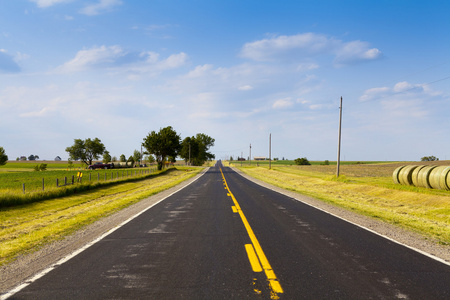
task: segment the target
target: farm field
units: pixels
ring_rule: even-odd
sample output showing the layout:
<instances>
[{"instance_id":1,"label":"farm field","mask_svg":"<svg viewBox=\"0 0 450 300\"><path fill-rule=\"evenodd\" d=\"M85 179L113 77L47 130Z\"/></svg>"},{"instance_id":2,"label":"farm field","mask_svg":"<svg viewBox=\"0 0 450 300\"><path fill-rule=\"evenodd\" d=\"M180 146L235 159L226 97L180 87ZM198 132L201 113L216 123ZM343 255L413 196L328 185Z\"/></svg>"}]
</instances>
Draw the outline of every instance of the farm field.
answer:
<instances>
[{"instance_id":1,"label":"farm field","mask_svg":"<svg viewBox=\"0 0 450 300\"><path fill-rule=\"evenodd\" d=\"M203 168L194 167L190 168L179 167L157 172L148 175L144 178L136 178L131 181L117 182L62 197L40 201L28 204L0 208L0 242L2 246L0 250L0 265L4 264L13 259L18 255L30 251L34 251L45 244L59 239L101 218L111 214L143 199L167 189L198 174Z\"/></svg>"},{"instance_id":2,"label":"farm field","mask_svg":"<svg viewBox=\"0 0 450 300\"><path fill-rule=\"evenodd\" d=\"M440 244L450 245L450 191L437 190L394 184L392 174L397 167L403 165L450 165L450 161L438 161L436 162L403 162L375 164L357 164L341 165L339 179L335 175L337 166L327 165L295 166L287 166L273 165L270 171L267 165L258 167L240 166L240 162L231 164L250 176L288 190L295 191L356 212L374 218L414 231Z\"/></svg>"}]
</instances>

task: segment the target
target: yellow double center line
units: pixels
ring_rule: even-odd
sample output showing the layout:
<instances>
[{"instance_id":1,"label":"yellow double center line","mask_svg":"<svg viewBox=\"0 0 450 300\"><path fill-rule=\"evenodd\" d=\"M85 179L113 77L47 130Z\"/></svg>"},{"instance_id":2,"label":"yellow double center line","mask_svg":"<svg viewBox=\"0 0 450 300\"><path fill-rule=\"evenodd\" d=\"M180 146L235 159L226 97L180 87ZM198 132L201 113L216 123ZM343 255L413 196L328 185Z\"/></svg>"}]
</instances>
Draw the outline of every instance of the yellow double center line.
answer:
<instances>
[{"instance_id":1,"label":"yellow double center line","mask_svg":"<svg viewBox=\"0 0 450 300\"><path fill-rule=\"evenodd\" d=\"M225 188L228 192L228 195L231 196L234 206L233 211L237 211L245 227L250 238L252 244L245 245L249 258L252 268L256 272L261 272L263 268L270 286L270 287L275 294L283 293L283 290L270 264L261 247L259 242L256 237L242 210L241 209L239 204L229 188L224 175L221 168L220 168Z\"/></svg>"}]
</instances>

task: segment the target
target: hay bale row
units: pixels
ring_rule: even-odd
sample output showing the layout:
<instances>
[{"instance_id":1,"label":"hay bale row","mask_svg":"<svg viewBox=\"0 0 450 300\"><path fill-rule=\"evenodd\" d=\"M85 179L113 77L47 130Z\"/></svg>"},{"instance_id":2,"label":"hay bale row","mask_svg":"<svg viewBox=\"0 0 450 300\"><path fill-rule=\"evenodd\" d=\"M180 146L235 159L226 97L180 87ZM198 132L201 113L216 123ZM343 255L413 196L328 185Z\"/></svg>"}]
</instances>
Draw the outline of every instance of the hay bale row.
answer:
<instances>
[{"instance_id":1,"label":"hay bale row","mask_svg":"<svg viewBox=\"0 0 450 300\"><path fill-rule=\"evenodd\" d=\"M450 166L429 166L408 165L404 166L401 166L394 170L393 175L393 179L395 183L400 184L421 187L445 190L450 190Z\"/></svg>"}]
</instances>

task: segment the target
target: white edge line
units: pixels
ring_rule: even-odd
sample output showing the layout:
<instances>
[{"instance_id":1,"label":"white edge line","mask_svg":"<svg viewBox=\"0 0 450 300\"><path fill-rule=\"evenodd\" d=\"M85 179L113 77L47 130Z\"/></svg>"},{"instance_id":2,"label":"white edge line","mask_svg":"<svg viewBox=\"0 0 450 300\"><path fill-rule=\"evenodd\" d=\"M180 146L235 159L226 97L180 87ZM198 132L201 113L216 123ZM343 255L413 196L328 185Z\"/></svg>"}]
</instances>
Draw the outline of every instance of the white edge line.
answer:
<instances>
[{"instance_id":1,"label":"white edge line","mask_svg":"<svg viewBox=\"0 0 450 300\"><path fill-rule=\"evenodd\" d=\"M206 170L202 174L186 185L181 187L158 201L124 221L115 227L111 229L92 241L53 264L48 267L34 276L22 283L11 290L0 296L0 300L4 300L12 296L20 291L29 285L47 274L60 265L61 265L76 256L115 231L126 224L156 205L193 183L206 173Z\"/></svg>"},{"instance_id":2,"label":"white edge line","mask_svg":"<svg viewBox=\"0 0 450 300\"><path fill-rule=\"evenodd\" d=\"M352 221L346 219L333 213L327 211L321 208L305 202L300 199L284 193L281 191L271 187L267 187L262 185L255 181L250 180L255 183L268 189L303 203L309 206L319 210L335 217L361 228L377 235L395 243L410 249L428 257L439 262L450 266L450 262L443 259L434 255L424 251L408 245L380 233L364 226L356 223ZM248 179L238 172L234 171L238 174L248 180ZM284 189L276 187L278 189Z\"/></svg>"}]
</instances>

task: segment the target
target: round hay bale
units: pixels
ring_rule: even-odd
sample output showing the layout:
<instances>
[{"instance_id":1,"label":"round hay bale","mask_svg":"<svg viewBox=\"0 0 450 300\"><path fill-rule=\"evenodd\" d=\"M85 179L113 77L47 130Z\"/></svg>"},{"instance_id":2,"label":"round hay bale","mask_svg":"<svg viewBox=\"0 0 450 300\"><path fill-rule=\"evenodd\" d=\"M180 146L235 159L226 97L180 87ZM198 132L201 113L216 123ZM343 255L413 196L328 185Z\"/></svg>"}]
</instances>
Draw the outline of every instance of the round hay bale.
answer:
<instances>
[{"instance_id":1,"label":"round hay bale","mask_svg":"<svg viewBox=\"0 0 450 300\"><path fill-rule=\"evenodd\" d=\"M401 167L396 168L393 173L393 179L394 183L399 184L400 184L399 178L399 174L402 168L406 167L404 166L399 166Z\"/></svg>"},{"instance_id":2,"label":"round hay bale","mask_svg":"<svg viewBox=\"0 0 450 300\"><path fill-rule=\"evenodd\" d=\"M435 189L439 189L446 190L446 184L445 180L441 182L441 176L444 170L448 168L447 166L438 166L432 170L429 176L429 183L431 187Z\"/></svg>"},{"instance_id":3,"label":"round hay bale","mask_svg":"<svg viewBox=\"0 0 450 300\"><path fill-rule=\"evenodd\" d=\"M419 187L432 188L430 184L429 178L431 171L437 166L427 166L425 167L419 171L418 178Z\"/></svg>"},{"instance_id":4,"label":"round hay bale","mask_svg":"<svg viewBox=\"0 0 450 300\"><path fill-rule=\"evenodd\" d=\"M420 171L421 170L426 167L425 165L421 165L414 169L414 170L412 174L412 184L417 187L420 186L419 183L418 175Z\"/></svg>"},{"instance_id":5,"label":"round hay bale","mask_svg":"<svg viewBox=\"0 0 450 300\"><path fill-rule=\"evenodd\" d=\"M450 166L447 166L447 168L443 170L441 174L440 183L441 189L448 190L450 190Z\"/></svg>"},{"instance_id":6,"label":"round hay bale","mask_svg":"<svg viewBox=\"0 0 450 300\"><path fill-rule=\"evenodd\" d=\"M401 169L399 175L399 180L401 184L406 185L413 185L412 178L412 176L414 169L418 167L417 165L408 165Z\"/></svg>"}]
</instances>

